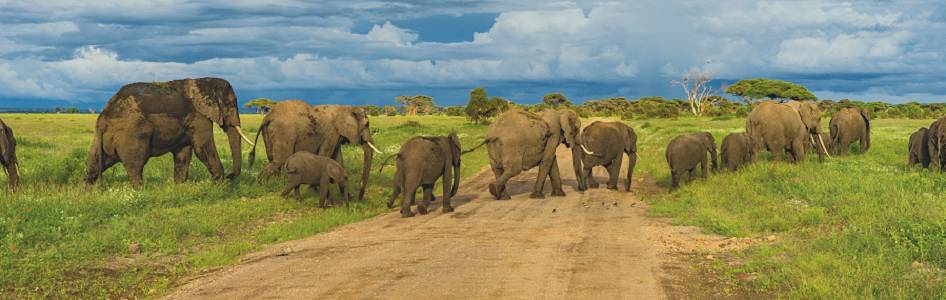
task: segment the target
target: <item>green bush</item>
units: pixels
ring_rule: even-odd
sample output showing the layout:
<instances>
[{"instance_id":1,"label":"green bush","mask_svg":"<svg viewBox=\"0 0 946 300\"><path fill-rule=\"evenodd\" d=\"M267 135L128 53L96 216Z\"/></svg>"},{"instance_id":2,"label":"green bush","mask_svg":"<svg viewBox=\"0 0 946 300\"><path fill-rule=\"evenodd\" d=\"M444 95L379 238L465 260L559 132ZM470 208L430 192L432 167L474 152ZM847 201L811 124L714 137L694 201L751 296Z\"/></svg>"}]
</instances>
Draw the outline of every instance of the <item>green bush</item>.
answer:
<instances>
[{"instance_id":1,"label":"green bush","mask_svg":"<svg viewBox=\"0 0 946 300\"><path fill-rule=\"evenodd\" d=\"M397 112L395 111L391 111L387 113L388 118L389 117L392 117L397 116Z\"/></svg>"}]
</instances>

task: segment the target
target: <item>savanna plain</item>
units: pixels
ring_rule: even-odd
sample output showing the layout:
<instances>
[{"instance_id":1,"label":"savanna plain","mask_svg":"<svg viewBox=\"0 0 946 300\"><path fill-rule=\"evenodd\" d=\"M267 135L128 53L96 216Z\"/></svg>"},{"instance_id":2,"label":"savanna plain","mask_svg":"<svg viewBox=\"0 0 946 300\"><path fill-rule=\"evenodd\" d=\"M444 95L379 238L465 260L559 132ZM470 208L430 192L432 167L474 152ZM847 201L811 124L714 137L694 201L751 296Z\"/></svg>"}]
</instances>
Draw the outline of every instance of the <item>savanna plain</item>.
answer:
<instances>
[{"instance_id":1,"label":"savanna plain","mask_svg":"<svg viewBox=\"0 0 946 300\"><path fill-rule=\"evenodd\" d=\"M92 188L81 185L96 116L87 114L3 114L0 118L15 130L21 176L19 193L0 192L0 299L57 298L158 298L170 292L187 278L240 262L242 255L282 242L307 237L340 225L361 221L390 210L385 205L395 168L377 172L384 158L413 136L459 134L464 150L480 143L488 126L471 124L461 117L372 117L375 144L386 154L375 156L365 198L346 207L317 208L317 196L306 189L303 201L278 197L285 183L284 177L256 180L266 161L261 138L254 166L245 161L242 174L236 180L214 183L200 160L193 159L188 181L175 185L170 155L151 159L145 169L144 187L130 188L123 168L117 165L104 173L102 182ZM673 225L697 225L704 233L743 238L778 236L777 240L713 254L727 259L696 257L702 262L694 266L715 279L716 285L687 287L722 296L763 295L791 299L909 299L946 297L946 201L943 196L946 174L907 169L907 141L911 133L934 120L883 119L872 121L872 148L862 155L854 146L847 158L830 157L821 165L811 153L802 164L773 163L769 152L762 153L758 162L732 173L721 170L669 194L670 174L664 155L666 144L677 135L711 131L718 144L728 133L745 131L745 119L714 118L644 119L625 121L637 131L641 160L636 164L635 177L656 179L657 192L644 196L653 217L668 217ZM470 177L489 164L485 149L463 156L462 178ZM361 147L344 146L342 150L350 178L360 178L362 162ZM263 115L240 115L246 134L253 138ZM216 128L217 149L225 166L231 163L225 134ZM139 241L141 253L130 253L128 245ZM242 145L245 159L253 146ZM678 255L680 260L694 260L693 256ZM0 185L6 186L6 177L0 177Z\"/></svg>"}]
</instances>

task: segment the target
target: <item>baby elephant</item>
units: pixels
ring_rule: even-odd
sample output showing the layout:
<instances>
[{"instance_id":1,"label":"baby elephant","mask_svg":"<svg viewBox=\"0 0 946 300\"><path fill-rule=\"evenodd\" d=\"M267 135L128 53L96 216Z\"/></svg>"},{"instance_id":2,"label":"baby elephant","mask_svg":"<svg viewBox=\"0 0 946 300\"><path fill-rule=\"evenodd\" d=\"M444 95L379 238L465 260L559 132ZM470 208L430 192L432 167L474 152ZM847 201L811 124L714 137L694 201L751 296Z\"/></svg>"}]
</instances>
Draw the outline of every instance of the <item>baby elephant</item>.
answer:
<instances>
[{"instance_id":1,"label":"baby elephant","mask_svg":"<svg viewBox=\"0 0 946 300\"><path fill-rule=\"evenodd\" d=\"M348 191L348 175L346 169L336 161L327 157L319 156L309 152L302 151L289 156L285 164L288 175L288 183L280 196L285 197L294 189L296 197L301 201L300 184L307 184L320 195L319 206L324 208L324 203L329 193L329 185L333 183L338 185L345 199L346 207L348 207L349 192Z\"/></svg>"},{"instance_id":2,"label":"baby elephant","mask_svg":"<svg viewBox=\"0 0 946 300\"><path fill-rule=\"evenodd\" d=\"M415 216L410 207L414 203L417 187L423 187L424 197L422 203L416 205L418 210L421 214L427 214L427 208L433 199L432 190L435 183L442 175L443 179L443 213L455 211L450 203L450 198L456 194L459 186L460 158L460 145L459 138L454 132L447 136L419 136L412 138L403 144L399 152L387 157L382 164L381 171L388 159L397 155L393 192L387 202L388 208L392 207L396 198L403 193L401 200L401 215L405 218ZM452 188L450 184L452 180Z\"/></svg>"},{"instance_id":3,"label":"baby elephant","mask_svg":"<svg viewBox=\"0 0 946 300\"><path fill-rule=\"evenodd\" d=\"M751 152L753 148L751 134L744 132L739 133L731 133L724 138L720 147L720 163L724 166L728 166L730 171L735 172L740 161L743 163L749 163L751 160Z\"/></svg>"},{"instance_id":4,"label":"baby elephant","mask_svg":"<svg viewBox=\"0 0 946 300\"><path fill-rule=\"evenodd\" d=\"M702 177L707 178L707 151L712 155L712 168L715 172L717 168L717 151L713 136L708 132L701 132L688 135L682 135L671 140L667 147L666 154L666 158L672 174L672 184L670 190L675 190L679 188L679 181L684 172L689 172L687 183L692 182L694 175L694 170L697 164L701 164Z\"/></svg>"},{"instance_id":5,"label":"baby elephant","mask_svg":"<svg viewBox=\"0 0 946 300\"><path fill-rule=\"evenodd\" d=\"M929 169L931 161L928 145L929 141L929 131L926 127L922 127L910 136L909 141L909 168L911 171L916 163L921 163L923 168Z\"/></svg>"},{"instance_id":6,"label":"baby elephant","mask_svg":"<svg viewBox=\"0 0 946 300\"><path fill-rule=\"evenodd\" d=\"M582 159L583 169L581 175L582 179L579 184L580 190L585 190L589 187L598 188L598 184L592 175L592 167L601 165L606 168L610 177L607 183L607 189L616 190L624 155L627 154L629 158L629 165L627 171L625 189L630 192L632 175L636 164L637 148L637 136L633 129L621 122L607 122L595 121L583 129L581 135L582 145L593 154L584 154Z\"/></svg>"}]
</instances>

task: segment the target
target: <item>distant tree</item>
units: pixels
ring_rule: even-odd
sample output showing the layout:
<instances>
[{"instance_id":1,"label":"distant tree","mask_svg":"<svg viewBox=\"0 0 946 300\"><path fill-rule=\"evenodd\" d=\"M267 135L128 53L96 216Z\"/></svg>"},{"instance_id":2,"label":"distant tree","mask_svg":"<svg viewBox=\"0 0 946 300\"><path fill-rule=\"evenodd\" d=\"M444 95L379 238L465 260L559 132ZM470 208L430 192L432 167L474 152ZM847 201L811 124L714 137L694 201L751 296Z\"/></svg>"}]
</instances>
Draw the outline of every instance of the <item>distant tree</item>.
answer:
<instances>
[{"instance_id":1,"label":"distant tree","mask_svg":"<svg viewBox=\"0 0 946 300\"><path fill-rule=\"evenodd\" d=\"M725 93L734 95L738 97L748 105L753 106L759 101L765 98L781 102L785 102L790 100L803 101L814 101L819 99L816 96L809 92L805 87L788 82L759 78L755 79L744 79L727 88Z\"/></svg>"},{"instance_id":2,"label":"distant tree","mask_svg":"<svg viewBox=\"0 0 946 300\"><path fill-rule=\"evenodd\" d=\"M560 93L552 93L544 96L544 97L541 102L551 106L555 106L564 104L567 100L565 96Z\"/></svg>"},{"instance_id":3,"label":"distant tree","mask_svg":"<svg viewBox=\"0 0 946 300\"><path fill-rule=\"evenodd\" d=\"M79 109L78 109L74 107L70 107L65 110L66 113L79 113Z\"/></svg>"},{"instance_id":4,"label":"distant tree","mask_svg":"<svg viewBox=\"0 0 946 300\"><path fill-rule=\"evenodd\" d=\"M509 102L499 97L488 98L485 88L479 87L472 90L470 94L470 98L464 110L468 120L475 123L482 124L488 123L489 119L496 116L509 109Z\"/></svg>"},{"instance_id":5,"label":"distant tree","mask_svg":"<svg viewBox=\"0 0 946 300\"><path fill-rule=\"evenodd\" d=\"M244 108L256 107L256 112L259 114L269 113L268 112L271 108L276 105L277 102L269 99L263 98L257 98L259 99L252 100L244 104Z\"/></svg>"},{"instance_id":6,"label":"distant tree","mask_svg":"<svg viewBox=\"0 0 946 300\"><path fill-rule=\"evenodd\" d=\"M692 114L698 116L702 116L705 109L710 106L715 106L715 103L719 98L708 97L719 92L726 90L725 82L720 88L716 89L708 86L713 77L713 72L700 71L691 67L690 74L684 75L683 82L672 81L671 86L678 84L684 88L690 107Z\"/></svg>"},{"instance_id":7,"label":"distant tree","mask_svg":"<svg viewBox=\"0 0 946 300\"><path fill-rule=\"evenodd\" d=\"M405 114L409 116L415 116L420 108L425 107L428 105L432 104L432 97L421 95L414 96L408 95L403 95L396 98L395 101L405 106Z\"/></svg>"},{"instance_id":8,"label":"distant tree","mask_svg":"<svg viewBox=\"0 0 946 300\"><path fill-rule=\"evenodd\" d=\"M64 111L64 107L56 106L54 108L54 112L58 114Z\"/></svg>"},{"instance_id":9,"label":"distant tree","mask_svg":"<svg viewBox=\"0 0 946 300\"><path fill-rule=\"evenodd\" d=\"M449 116L462 116L464 108L460 105L456 105L446 109L446 115Z\"/></svg>"}]
</instances>

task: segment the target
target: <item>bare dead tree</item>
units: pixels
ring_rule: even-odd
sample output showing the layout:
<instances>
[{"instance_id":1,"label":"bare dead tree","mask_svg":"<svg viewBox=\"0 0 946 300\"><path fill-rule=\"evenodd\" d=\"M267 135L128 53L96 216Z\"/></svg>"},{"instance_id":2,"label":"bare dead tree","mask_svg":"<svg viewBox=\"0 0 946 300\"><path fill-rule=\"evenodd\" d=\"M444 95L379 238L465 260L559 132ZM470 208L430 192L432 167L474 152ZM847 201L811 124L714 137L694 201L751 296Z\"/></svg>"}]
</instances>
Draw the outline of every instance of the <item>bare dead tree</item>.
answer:
<instances>
[{"instance_id":1,"label":"bare dead tree","mask_svg":"<svg viewBox=\"0 0 946 300\"><path fill-rule=\"evenodd\" d=\"M683 82L672 81L671 86L678 84L683 87L687 96L687 100L690 104L692 113L697 116L701 116L705 109L711 105L715 105L721 98L717 97L708 97L726 90L726 85L724 82L721 87L717 89L710 87L709 84L713 77L714 73L699 70L695 68L691 68L690 73L684 75Z\"/></svg>"}]
</instances>

